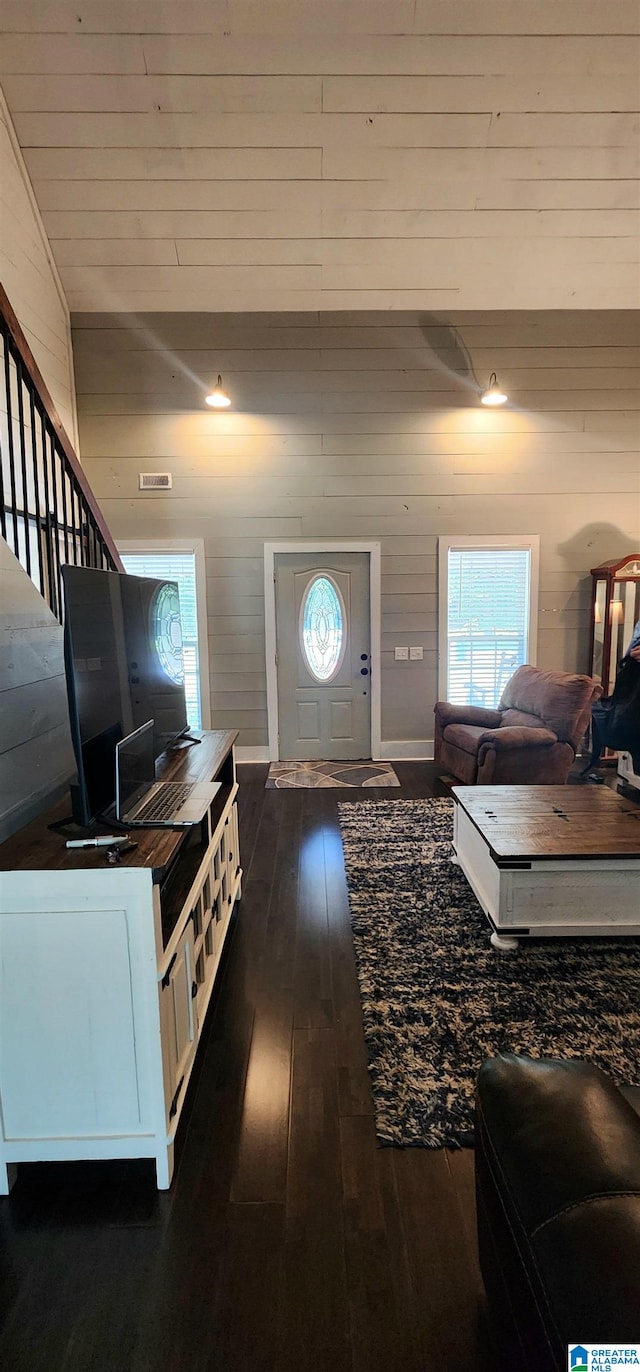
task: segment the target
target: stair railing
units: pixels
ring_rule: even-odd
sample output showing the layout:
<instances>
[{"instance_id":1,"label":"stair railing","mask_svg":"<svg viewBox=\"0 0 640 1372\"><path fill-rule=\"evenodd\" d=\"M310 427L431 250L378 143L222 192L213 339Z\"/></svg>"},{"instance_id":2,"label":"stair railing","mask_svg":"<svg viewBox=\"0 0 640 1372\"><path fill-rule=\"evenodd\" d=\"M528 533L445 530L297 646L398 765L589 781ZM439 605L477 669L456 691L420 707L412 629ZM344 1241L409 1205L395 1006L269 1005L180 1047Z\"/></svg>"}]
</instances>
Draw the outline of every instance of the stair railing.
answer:
<instances>
[{"instance_id":1,"label":"stair railing","mask_svg":"<svg viewBox=\"0 0 640 1372\"><path fill-rule=\"evenodd\" d=\"M0 329L2 348L0 387L0 531L60 622L64 619L60 567L66 563L105 569L123 570L118 551L50 395L20 325L4 291L0 285Z\"/></svg>"}]
</instances>

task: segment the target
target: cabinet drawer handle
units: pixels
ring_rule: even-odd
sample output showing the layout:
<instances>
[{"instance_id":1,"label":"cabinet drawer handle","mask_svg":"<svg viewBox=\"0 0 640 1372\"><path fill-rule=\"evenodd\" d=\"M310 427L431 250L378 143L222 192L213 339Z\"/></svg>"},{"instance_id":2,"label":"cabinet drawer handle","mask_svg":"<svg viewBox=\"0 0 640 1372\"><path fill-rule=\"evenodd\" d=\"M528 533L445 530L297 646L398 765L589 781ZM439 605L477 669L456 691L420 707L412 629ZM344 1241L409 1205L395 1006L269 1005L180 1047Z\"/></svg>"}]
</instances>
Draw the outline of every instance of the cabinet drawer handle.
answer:
<instances>
[{"instance_id":1,"label":"cabinet drawer handle","mask_svg":"<svg viewBox=\"0 0 640 1372\"><path fill-rule=\"evenodd\" d=\"M169 1110L169 1119L171 1119L177 1114L177 1104L184 1080L184 1076L182 1076L179 1082Z\"/></svg>"},{"instance_id":2,"label":"cabinet drawer handle","mask_svg":"<svg viewBox=\"0 0 640 1372\"><path fill-rule=\"evenodd\" d=\"M177 953L175 953L172 958L161 981L162 988L165 989L170 985L171 973L177 958Z\"/></svg>"}]
</instances>

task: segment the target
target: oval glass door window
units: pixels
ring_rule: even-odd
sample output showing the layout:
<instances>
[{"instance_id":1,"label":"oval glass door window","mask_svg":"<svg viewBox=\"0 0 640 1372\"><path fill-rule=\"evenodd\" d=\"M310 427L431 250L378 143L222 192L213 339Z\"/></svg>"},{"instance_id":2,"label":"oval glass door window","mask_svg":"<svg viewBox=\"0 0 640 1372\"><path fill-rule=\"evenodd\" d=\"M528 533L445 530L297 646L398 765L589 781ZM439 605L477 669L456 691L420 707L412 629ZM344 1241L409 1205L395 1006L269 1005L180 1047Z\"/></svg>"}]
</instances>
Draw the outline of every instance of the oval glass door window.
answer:
<instances>
[{"instance_id":1,"label":"oval glass door window","mask_svg":"<svg viewBox=\"0 0 640 1372\"><path fill-rule=\"evenodd\" d=\"M300 646L305 666L316 681L325 683L331 681L341 667L346 647L346 619L343 599L339 589L332 579L325 574L318 574L309 584L302 601L300 612Z\"/></svg>"}]
</instances>

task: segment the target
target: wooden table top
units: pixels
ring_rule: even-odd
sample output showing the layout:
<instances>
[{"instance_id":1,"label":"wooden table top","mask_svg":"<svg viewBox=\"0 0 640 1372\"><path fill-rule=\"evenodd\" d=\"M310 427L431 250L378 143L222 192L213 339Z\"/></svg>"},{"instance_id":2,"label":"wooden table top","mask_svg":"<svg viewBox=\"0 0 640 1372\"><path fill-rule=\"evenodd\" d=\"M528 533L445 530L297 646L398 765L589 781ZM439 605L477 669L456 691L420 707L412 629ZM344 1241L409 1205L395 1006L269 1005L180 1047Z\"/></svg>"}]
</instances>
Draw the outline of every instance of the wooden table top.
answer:
<instances>
[{"instance_id":1,"label":"wooden table top","mask_svg":"<svg viewBox=\"0 0 640 1372\"><path fill-rule=\"evenodd\" d=\"M25 870L109 870L104 849L66 849L66 839L83 836L69 817L70 804L68 796L52 809L41 815L0 845L0 871ZM179 780L189 783L212 780L218 777L238 735L237 731L213 730L196 735L201 741L196 745L185 742L177 745L158 759L157 778L164 780ZM152 828L132 828L130 834L137 847L123 855L118 867L149 867L159 876L173 860L191 831L184 829ZM97 833L118 833L122 827L105 821L95 829ZM220 794L222 806L224 787Z\"/></svg>"},{"instance_id":2,"label":"wooden table top","mask_svg":"<svg viewBox=\"0 0 640 1372\"><path fill-rule=\"evenodd\" d=\"M463 786L451 788L455 802L462 807L486 842L496 860L615 858L640 857L640 805L623 797L606 786L584 785L559 786Z\"/></svg>"}]
</instances>

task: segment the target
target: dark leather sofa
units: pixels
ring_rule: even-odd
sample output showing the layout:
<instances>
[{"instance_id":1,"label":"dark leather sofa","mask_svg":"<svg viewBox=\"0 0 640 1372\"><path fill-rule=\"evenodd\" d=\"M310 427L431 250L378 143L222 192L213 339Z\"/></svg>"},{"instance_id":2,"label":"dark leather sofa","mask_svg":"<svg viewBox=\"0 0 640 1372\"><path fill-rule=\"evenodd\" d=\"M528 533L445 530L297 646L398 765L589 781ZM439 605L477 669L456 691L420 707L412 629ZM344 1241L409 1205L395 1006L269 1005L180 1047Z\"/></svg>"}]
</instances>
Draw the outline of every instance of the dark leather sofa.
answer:
<instances>
[{"instance_id":1,"label":"dark leather sofa","mask_svg":"<svg viewBox=\"0 0 640 1372\"><path fill-rule=\"evenodd\" d=\"M535 1060L504 1054L485 1063L478 1077L476 1099L476 1179L480 1260L494 1334L508 1372L566 1372L568 1343L623 1345L640 1342L640 1087L620 1091L599 1069L580 1061Z\"/></svg>"}]
</instances>

